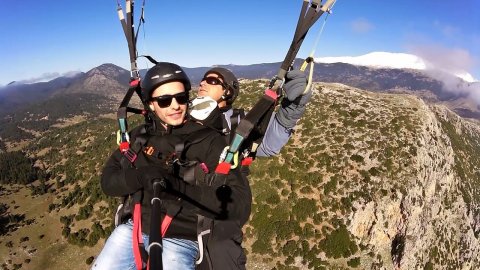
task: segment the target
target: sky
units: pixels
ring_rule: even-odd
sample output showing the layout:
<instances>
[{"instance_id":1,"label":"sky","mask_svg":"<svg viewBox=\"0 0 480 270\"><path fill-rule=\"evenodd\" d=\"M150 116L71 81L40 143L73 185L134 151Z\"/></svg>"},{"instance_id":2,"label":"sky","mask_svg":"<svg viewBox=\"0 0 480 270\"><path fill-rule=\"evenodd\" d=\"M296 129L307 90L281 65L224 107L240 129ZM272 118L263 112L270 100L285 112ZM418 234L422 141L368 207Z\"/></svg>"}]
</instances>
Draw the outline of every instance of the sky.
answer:
<instances>
[{"instance_id":1,"label":"sky","mask_svg":"<svg viewBox=\"0 0 480 270\"><path fill-rule=\"evenodd\" d=\"M323 23L324 27L315 50L315 57L358 56L377 51L415 54L445 68L464 70L480 81L480 0L449 1L445 0L405 0L401 1L371 0L337 0L330 15L323 15L310 30L297 56L301 58L307 57L312 50ZM303 0L268 1L264 0L244 0L238 1L216 0L177 1L171 0L145 0L145 23L140 29L137 46L140 54L150 55L160 61L174 62L185 67L196 67L223 64L244 65L282 61L291 43ZM112 63L130 70L127 44L116 12L117 0L82 1L78 0L2 0L0 22L1 27L0 46L0 87L12 81L32 81L46 80L73 72L85 72L104 63ZM136 0L135 5L135 23L138 24L142 0ZM144 60L140 60L138 64L141 69L152 66ZM118 0L124 9L126 1Z\"/></svg>"}]
</instances>

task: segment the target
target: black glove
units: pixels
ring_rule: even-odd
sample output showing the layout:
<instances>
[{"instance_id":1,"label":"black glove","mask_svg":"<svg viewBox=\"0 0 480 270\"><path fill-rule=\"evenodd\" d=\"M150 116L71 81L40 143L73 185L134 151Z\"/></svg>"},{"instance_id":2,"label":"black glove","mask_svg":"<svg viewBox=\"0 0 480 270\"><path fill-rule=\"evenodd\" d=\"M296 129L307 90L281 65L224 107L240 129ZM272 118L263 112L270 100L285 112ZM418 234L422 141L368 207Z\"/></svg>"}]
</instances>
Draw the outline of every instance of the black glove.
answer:
<instances>
[{"instance_id":1,"label":"black glove","mask_svg":"<svg viewBox=\"0 0 480 270\"><path fill-rule=\"evenodd\" d=\"M306 76L304 72L299 70L292 70L288 72L287 72L285 76L285 83L283 86L283 88L286 94L286 98L290 101L294 101L304 93L307 84L307 80ZM306 105L305 101L302 105Z\"/></svg>"},{"instance_id":2,"label":"black glove","mask_svg":"<svg viewBox=\"0 0 480 270\"><path fill-rule=\"evenodd\" d=\"M311 98L313 92L309 90L306 94L302 94L305 90L307 84L307 80L306 76L303 71L297 70L288 71L285 77L285 83L283 87L285 91L286 95L282 101L281 107L276 114L276 119L283 127L292 129L304 113L306 109L307 104Z\"/></svg>"}]
</instances>

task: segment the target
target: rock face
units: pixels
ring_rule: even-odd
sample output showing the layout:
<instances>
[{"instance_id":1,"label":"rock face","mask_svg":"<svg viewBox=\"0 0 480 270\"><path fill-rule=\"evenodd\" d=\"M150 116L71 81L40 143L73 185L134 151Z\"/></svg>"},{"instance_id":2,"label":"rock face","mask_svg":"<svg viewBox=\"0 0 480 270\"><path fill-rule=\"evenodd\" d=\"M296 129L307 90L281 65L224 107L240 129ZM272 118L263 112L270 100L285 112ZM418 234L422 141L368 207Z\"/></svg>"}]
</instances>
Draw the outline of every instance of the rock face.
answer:
<instances>
[{"instance_id":1,"label":"rock face","mask_svg":"<svg viewBox=\"0 0 480 270\"><path fill-rule=\"evenodd\" d=\"M474 234L474 228L470 226L475 223L473 216L468 213L469 207L462 198L459 184L460 178L455 172L455 152L448 136L443 130L441 121L462 121L445 109L436 107L432 110L426 105L419 102L421 126L416 137L419 147L412 163L418 173L404 185L409 189L405 195L399 194L398 199L392 200L386 196L377 202L373 201L359 206L359 210L352 213L350 228L353 235L369 245L375 253L385 255L392 254L392 264L384 264L385 269L419 269L436 261L439 266L446 267L456 265L455 269L470 269L474 265L479 265L478 258L480 243Z\"/></svg>"},{"instance_id":2,"label":"rock face","mask_svg":"<svg viewBox=\"0 0 480 270\"><path fill-rule=\"evenodd\" d=\"M330 269L334 267L370 269L474 269L480 266L478 187L480 180L478 156L480 152L480 126L459 117L445 107L428 105L414 96L371 93L337 84L320 84L308 111L291 143L276 161L261 161L252 169L255 200L251 222L245 233L253 239L248 248L252 253L251 260L277 266L295 266L305 269ZM294 228L283 236L282 210L278 206L290 208L288 225ZM261 251L262 243L273 243L269 251ZM348 246L353 242L358 248L343 250L339 246ZM314 205L309 209L306 198L315 198ZM339 233L344 225L349 232L342 238ZM263 185L265 181L277 183L274 188ZM263 219L269 222L269 229L265 229L261 224ZM281 195L274 199L268 192ZM301 214L296 209L310 212ZM302 264L294 263L299 257Z\"/></svg>"}]
</instances>

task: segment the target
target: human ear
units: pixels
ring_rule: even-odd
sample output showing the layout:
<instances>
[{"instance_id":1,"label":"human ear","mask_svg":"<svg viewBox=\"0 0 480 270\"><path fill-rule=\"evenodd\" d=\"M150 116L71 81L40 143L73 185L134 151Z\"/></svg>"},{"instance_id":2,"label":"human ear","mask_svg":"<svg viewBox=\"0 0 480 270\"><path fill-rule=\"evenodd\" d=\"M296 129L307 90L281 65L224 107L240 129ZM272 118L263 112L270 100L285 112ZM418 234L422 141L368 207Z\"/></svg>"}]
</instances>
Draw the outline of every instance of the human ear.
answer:
<instances>
[{"instance_id":1,"label":"human ear","mask_svg":"<svg viewBox=\"0 0 480 270\"><path fill-rule=\"evenodd\" d=\"M149 102L149 104L148 105L151 111L155 111L155 106L154 108L153 102Z\"/></svg>"}]
</instances>

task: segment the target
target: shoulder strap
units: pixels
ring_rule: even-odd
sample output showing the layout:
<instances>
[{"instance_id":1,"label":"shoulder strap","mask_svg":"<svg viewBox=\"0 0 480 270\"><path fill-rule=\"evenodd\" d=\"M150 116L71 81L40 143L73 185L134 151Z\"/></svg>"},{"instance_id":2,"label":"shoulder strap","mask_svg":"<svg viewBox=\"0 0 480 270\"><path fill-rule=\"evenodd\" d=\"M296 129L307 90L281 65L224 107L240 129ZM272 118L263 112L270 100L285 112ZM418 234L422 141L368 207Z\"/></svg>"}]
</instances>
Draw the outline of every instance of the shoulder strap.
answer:
<instances>
[{"instance_id":1,"label":"shoulder strap","mask_svg":"<svg viewBox=\"0 0 480 270\"><path fill-rule=\"evenodd\" d=\"M139 128L139 130L138 134L135 134L134 141L131 145L131 147L126 151L122 153L124 158L121 159L121 164L123 168L126 168L132 165L135 161L139 153L145 145L148 140L147 131L146 132L146 127L147 126L143 125Z\"/></svg>"},{"instance_id":2,"label":"shoulder strap","mask_svg":"<svg viewBox=\"0 0 480 270\"><path fill-rule=\"evenodd\" d=\"M176 166L174 166L174 174L178 175L185 181L189 183L196 184L195 173L195 168L197 164L197 161L189 160L186 159L186 153L191 146L200 143L206 139L211 136L212 128L205 128L203 129L199 130L192 133L185 139L183 143L176 144L175 147Z\"/></svg>"},{"instance_id":3,"label":"shoulder strap","mask_svg":"<svg viewBox=\"0 0 480 270\"><path fill-rule=\"evenodd\" d=\"M230 118L231 126L231 130L234 131L238 125L239 122L243 117L244 119L245 113L244 109L233 108L233 112Z\"/></svg>"},{"instance_id":4,"label":"shoulder strap","mask_svg":"<svg viewBox=\"0 0 480 270\"><path fill-rule=\"evenodd\" d=\"M183 143L176 144L175 147L175 155L179 158L184 159L185 157L186 150L191 146L199 143L209 137L213 129L207 128L205 128L194 132L187 136Z\"/></svg>"},{"instance_id":5,"label":"shoulder strap","mask_svg":"<svg viewBox=\"0 0 480 270\"><path fill-rule=\"evenodd\" d=\"M230 118L230 127L229 131L228 142L226 143L230 143L233 139L233 137L235 133L235 131L241 119L242 119L245 117L245 113L244 109L233 108L233 112Z\"/></svg>"}]
</instances>

